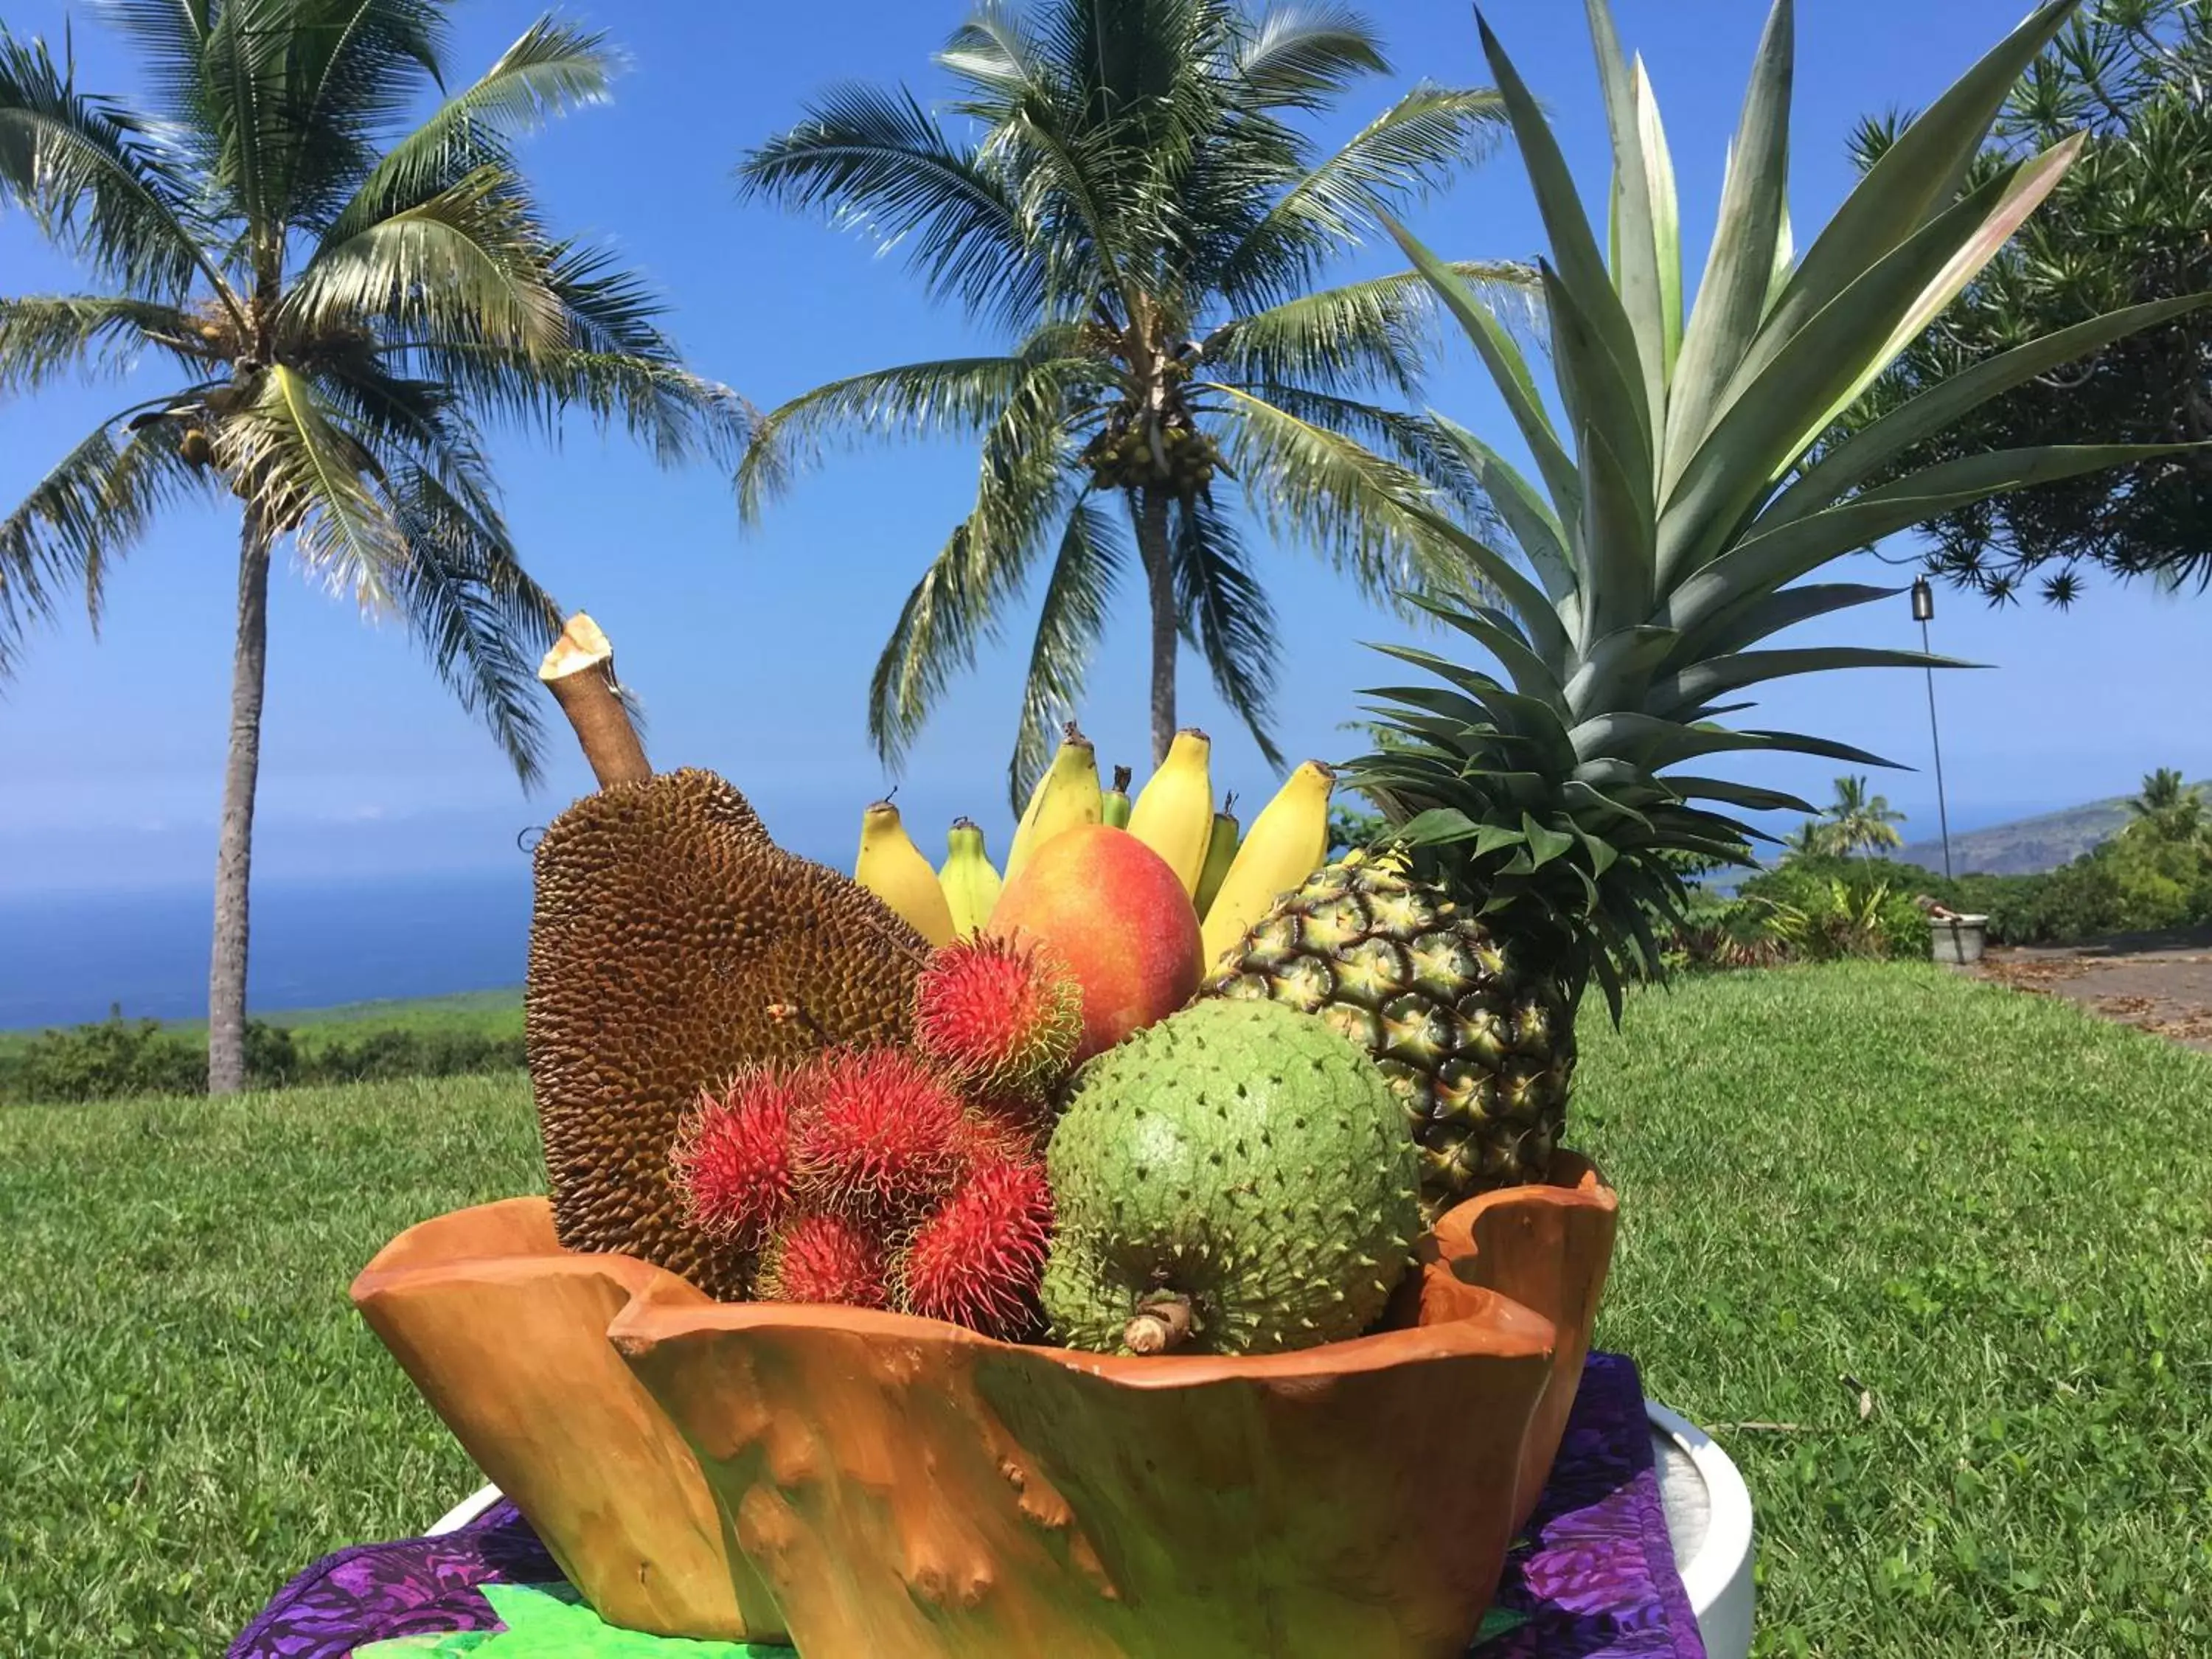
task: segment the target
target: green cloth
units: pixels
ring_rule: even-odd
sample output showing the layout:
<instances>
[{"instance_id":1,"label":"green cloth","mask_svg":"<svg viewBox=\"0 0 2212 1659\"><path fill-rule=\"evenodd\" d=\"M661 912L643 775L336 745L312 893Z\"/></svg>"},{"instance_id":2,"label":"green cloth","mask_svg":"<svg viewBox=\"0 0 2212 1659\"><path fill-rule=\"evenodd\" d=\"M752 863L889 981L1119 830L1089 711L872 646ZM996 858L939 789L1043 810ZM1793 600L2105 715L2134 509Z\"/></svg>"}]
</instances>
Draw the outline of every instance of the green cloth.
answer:
<instances>
[{"instance_id":1,"label":"green cloth","mask_svg":"<svg viewBox=\"0 0 2212 1659\"><path fill-rule=\"evenodd\" d=\"M652 1636L607 1626L565 1585L542 1588L493 1583L479 1587L507 1630L409 1636L357 1647L353 1659L792 1659L789 1647ZM1476 1639L1477 1645L1527 1622L1525 1615L1494 1606L1487 1613Z\"/></svg>"},{"instance_id":2,"label":"green cloth","mask_svg":"<svg viewBox=\"0 0 2212 1659\"><path fill-rule=\"evenodd\" d=\"M493 1583L478 1587L507 1629L501 1631L412 1636L369 1644L355 1649L355 1659L791 1659L793 1650L787 1647L653 1636L610 1626L579 1599L569 1586L536 1587Z\"/></svg>"}]
</instances>

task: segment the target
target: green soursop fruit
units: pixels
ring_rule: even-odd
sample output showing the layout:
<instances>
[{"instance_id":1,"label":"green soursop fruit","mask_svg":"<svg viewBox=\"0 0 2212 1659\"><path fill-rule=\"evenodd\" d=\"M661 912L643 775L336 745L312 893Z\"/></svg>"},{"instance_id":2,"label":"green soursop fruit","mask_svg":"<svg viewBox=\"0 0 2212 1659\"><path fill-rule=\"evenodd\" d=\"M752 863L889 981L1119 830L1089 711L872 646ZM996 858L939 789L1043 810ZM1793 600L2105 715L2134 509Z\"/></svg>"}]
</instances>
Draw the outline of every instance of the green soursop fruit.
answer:
<instances>
[{"instance_id":1,"label":"green soursop fruit","mask_svg":"<svg viewBox=\"0 0 2212 1659\"><path fill-rule=\"evenodd\" d=\"M1418 1154L1389 1085L1368 1054L1315 1017L1269 1002L1213 1000L1188 1007L1091 1060L1079 1074L1047 1153L1058 1225L1042 1285L1044 1307L1060 1340L1085 1351L1126 1352L1132 1319L1168 1307L1176 1316L1170 1343L1185 1352L1259 1354L1357 1337L1377 1319L1409 1263L1419 1228Z\"/></svg>"}]
</instances>

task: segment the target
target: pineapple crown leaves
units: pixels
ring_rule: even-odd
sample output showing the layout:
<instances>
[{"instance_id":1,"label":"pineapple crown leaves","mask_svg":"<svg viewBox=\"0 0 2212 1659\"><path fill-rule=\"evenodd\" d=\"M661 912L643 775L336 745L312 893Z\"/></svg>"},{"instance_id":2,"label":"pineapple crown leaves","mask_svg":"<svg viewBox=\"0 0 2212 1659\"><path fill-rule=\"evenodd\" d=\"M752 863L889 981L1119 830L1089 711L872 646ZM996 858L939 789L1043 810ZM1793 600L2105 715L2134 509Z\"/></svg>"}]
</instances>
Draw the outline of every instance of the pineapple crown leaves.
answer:
<instances>
[{"instance_id":1,"label":"pineapple crown leaves","mask_svg":"<svg viewBox=\"0 0 2212 1659\"><path fill-rule=\"evenodd\" d=\"M1486 910L1557 941L1571 984L1595 974L1616 1001L1620 978L1658 971L1650 922L1680 906L1686 868L1747 861L1760 833L1729 813L1806 809L1786 793L1672 770L1705 756L1764 750L1892 764L1820 736L1722 726L1742 692L1783 677L1855 667L1968 665L1911 651L1770 646L1784 629L1895 593L1896 588L1808 580L1832 561L1950 510L2024 487L2174 454L2191 445L2087 445L2012 449L1956 459L1870 488L1896 458L1987 400L2059 365L2212 300L2202 295L2130 307L1985 359L1840 440L1836 423L1980 272L2061 179L2080 141L1995 168L1975 167L2009 90L2081 3L2047 0L1910 125L1800 254L1786 203L1795 40L1792 0L1776 0L1761 40L1724 179L1717 230L1692 304L1686 284L1672 155L1648 73L1624 52L1606 0L1585 0L1612 140L1613 167L1602 247L1549 126L1504 48L1478 13L1482 44L1530 179L1551 248L1540 267L1548 303L1558 423L1513 334L1476 293L1394 221L1388 227L1476 347L1535 465L1526 476L1474 434L1437 416L1437 430L1481 484L1512 541L1510 553L1436 509L1413 508L1423 526L1485 580L1495 605L1425 606L1480 649L1493 673L1407 647L1382 647L1431 683L1374 690L1379 743L1348 777L1393 821L1395 840Z\"/></svg>"}]
</instances>

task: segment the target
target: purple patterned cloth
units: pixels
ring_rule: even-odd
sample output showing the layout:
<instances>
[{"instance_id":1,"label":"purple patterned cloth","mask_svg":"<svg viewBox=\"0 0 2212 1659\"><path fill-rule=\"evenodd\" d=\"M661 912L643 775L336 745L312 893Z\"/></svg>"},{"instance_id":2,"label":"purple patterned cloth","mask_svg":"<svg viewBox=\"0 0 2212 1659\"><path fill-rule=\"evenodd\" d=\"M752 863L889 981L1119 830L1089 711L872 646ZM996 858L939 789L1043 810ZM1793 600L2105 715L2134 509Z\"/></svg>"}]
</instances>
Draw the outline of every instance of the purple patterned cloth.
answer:
<instances>
[{"instance_id":1,"label":"purple patterned cloth","mask_svg":"<svg viewBox=\"0 0 2212 1659\"><path fill-rule=\"evenodd\" d=\"M1591 1354L1549 1486L1525 1535L1510 1553L1492 1622L1519 1621L1472 1649L1468 1659L1705 1659L1705 1650L1671 1550L1639 1381L1632 1363L1620 1355ZM413 1634L501 1628L477 1586L489 1582L544 1584L559 1582L559 1571L513 1505L502 1501L471 1526L443 1537L352 1547L315 1564L283 1589L229 1649L228 1659L345 1659L357 1644Z\"/></svg>"}]
</instances>

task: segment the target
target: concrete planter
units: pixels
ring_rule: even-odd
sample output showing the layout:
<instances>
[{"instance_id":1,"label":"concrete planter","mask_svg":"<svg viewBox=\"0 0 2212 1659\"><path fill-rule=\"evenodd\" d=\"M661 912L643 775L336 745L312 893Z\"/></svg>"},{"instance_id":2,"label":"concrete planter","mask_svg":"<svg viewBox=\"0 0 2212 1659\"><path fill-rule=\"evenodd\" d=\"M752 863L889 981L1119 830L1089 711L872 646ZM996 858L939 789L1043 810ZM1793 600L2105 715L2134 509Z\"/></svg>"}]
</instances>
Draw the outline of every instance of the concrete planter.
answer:
<instances>
[{"instance_id":1,"label":"concrete planter","mask_svg":"<svg viewBox=\"0 0 2212 1659\"><path fill-rule=\"evenodd\" d=\"M1960 967L1976 963L1982 958L1985 948L1987 916L1981 915L1930 917L1932 957L1936 963Z\"/></svg>"}]
</instances>

